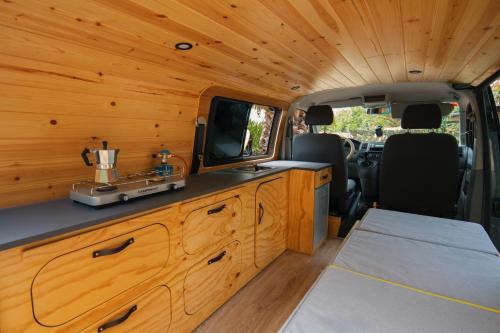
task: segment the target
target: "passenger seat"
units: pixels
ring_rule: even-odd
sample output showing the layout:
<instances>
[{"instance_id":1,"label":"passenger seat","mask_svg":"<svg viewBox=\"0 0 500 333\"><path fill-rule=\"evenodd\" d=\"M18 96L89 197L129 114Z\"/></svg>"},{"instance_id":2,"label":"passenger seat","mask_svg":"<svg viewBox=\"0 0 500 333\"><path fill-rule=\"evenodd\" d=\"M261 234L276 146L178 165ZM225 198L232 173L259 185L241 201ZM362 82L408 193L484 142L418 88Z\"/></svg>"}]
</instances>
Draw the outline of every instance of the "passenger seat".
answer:
<instances>
[{"instance_id":1,"label":"passenger seat","mask_svg":"<svg viewBox=\"0 0 500 333\"><path fill-rule=\"evenodd\" d=\"M458 144L455 138L448 134L430 133L420 134L407 132L403 134L393 135L388 138L385 144L381 160L380 171L380 207L386 209L405 212L440 217L454 217L459 178ZM407 106L402 116L401 127L408 130L417 129L438 129L441 125L441 111L438 104L416 104Z\"/></svg>"}]
</instances>

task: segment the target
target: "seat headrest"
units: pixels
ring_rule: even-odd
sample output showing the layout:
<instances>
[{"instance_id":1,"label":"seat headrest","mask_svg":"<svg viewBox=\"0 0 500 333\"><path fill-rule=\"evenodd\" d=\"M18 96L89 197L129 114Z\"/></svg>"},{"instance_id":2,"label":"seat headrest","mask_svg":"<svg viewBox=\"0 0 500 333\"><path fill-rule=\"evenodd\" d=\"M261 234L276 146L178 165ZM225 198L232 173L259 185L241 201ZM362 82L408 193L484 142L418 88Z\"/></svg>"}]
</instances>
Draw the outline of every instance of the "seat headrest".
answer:
<instances>
[{"instance_id":1,"label":"seat headrest","mask_svg":"<svg viewBox=\"0 0 500 333\"><path fill-rule=\"evenodd\" d=\"M304 120L306 125L330 125L333 121L333 111L330 105L316 105L314 106L310 106L307 111Z\"/></svg>"},{"instance_id":2,"label":"seat headrest","mask_svg":"<svg viewBox=\"0 0 500 333\"><path fill-rule=\"evenodd\" d=\"M441 125L441 110L438 104L414 104L406 107L403 114L401 121L401 127L405 129L438 129Z\"/></svg>"}]
</instances>

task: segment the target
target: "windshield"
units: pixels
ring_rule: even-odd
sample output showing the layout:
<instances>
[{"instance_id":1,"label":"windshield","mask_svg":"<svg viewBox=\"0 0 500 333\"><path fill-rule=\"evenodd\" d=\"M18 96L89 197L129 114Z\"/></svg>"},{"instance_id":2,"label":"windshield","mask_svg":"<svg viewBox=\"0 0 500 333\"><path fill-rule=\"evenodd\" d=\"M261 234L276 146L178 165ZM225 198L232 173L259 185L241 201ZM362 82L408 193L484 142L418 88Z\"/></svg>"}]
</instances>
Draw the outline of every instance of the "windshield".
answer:
<instances>
[{"instance_id":1,"label":"windshield","mask_svg":"<svg viewBox=\"0 0 500 333\"><path fill-rule=\"evenodd\" d=\"M367 110L360 106L354 107L337 108L333 109L334 115L334 120L333 124L326 126L319 126L319 133L330 133L337 134L343 137L357 140L361 142L376 141L384 142L390 135L407 132L400 127L400 119L393 119L389 113L385 114L367 114ZM448 115L443 117L441 127L435 132L452 134L459 142L459 109L458 105L454 105L452 112ZM429 130L412 130L412 132L429 132ZM379 136L376 135L377 126L379 128L378 132Z\"/></svg>"}]
</instances>

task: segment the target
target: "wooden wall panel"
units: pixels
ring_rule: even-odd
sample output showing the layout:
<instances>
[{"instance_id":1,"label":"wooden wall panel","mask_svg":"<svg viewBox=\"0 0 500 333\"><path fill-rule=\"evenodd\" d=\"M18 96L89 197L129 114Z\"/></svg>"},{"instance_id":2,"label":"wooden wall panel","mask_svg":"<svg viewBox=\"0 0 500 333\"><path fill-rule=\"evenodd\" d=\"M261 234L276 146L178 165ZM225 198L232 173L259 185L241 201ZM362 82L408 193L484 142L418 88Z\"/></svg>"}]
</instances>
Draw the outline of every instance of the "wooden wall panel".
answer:
<instances>
[{"instance_id":1,"label":"wooden wall panel","mask_svg":"<svg viewBox=\"0 0 500 333\"><path fill-rule=\"evenodd\" d=\"M71 182L93 175L78 158L82 148L105 139L113 146L121 148L118 166L122 172L153 166L150 153L166 147L190 160L194 133L194 121L198 113L201 93L209 87L217 86L277 100L286 105L300 96L327 89L368 84L420 80L456 81L476 84L499 68L500 58L499 46L500 4L499 0L254 0L100 0L78 1L54 0L2 0L0 4L0 208L66 196ZM183 40L195 46L188 52L177 51L173 46ZM407 74L412 69L423 70L421 75Z\"/></svg>"}]
</instances>

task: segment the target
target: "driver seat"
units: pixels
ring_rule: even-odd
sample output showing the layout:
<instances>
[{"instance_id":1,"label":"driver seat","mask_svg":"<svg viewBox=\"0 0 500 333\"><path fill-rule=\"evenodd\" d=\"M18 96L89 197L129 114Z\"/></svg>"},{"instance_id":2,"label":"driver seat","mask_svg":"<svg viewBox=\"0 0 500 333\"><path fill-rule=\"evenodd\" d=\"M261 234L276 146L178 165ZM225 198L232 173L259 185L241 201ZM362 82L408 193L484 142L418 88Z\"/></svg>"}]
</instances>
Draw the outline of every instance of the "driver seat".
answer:
<instances>
[{"instance_id":1,"label":"driver seat","mask_svg":"<svg viewBox=\"0 0 500 333\"><path fill-rule=\"evenodd\" d=\"M341 216L346 215L349 211L350 207L355 200L356 196L355 190L356 184L354 180L348 179L347 162L343 146L343 142L340 136L333 134L305 133L294 137L293 142L292 160L301 161L327 163L332 164L333 170L333 180L330 187L330 198L329 207L331 212ZM305 116L305 124L309 126L320 125L330 125L333 121L333 109L328 105L318 105L314 106L310 106Z\"/></svg>"}]
</instances>

